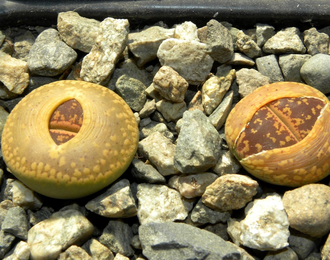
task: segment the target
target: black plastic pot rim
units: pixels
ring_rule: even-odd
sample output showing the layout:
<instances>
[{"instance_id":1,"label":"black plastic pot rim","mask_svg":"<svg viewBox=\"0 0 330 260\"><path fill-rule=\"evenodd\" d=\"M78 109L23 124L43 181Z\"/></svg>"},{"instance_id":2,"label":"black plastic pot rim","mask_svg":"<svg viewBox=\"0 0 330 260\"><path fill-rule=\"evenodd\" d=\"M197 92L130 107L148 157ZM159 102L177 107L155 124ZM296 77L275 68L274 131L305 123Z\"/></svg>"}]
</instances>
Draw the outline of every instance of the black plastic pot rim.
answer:
<instances>
[{"instance_id":1,"label":"black plastic pot rim","mask_svg":"<svg viewBox=\"0 0 330 260\"><path fill-rule=\"evenodd\" d=\"M58 13L68 11L75 11L84 17L96 19L100 21L107 17L120 18L128 18L132 26L139 27L159 21L163 21L168 24L171 25L185 21L191 21L195 23L199 26L203 26L209 19L216 19L220 21L226 21L242 28L248 28L258 23L267 23L274 26L323 27L330 25L330 4L329 0L202 0L177 0L127 1L101 0L97 1L89 0L72 0L68 1L62 0L32 0L28 1L24 0L0 0L0 28L5 28L9 26L35 25L46 26L56 25Z\"/></svg>"}]
</instances>

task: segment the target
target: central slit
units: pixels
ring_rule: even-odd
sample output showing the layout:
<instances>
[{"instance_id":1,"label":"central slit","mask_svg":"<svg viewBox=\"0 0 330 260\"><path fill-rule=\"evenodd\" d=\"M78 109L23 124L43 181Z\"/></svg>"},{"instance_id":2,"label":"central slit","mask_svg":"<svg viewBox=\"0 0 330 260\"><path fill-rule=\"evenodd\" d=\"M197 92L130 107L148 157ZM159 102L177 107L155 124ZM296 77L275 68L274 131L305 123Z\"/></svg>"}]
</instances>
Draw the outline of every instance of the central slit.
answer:
<instances>
[{"instance_id":1,"label":"central slit","mask_svg":"<svg viewBox=\"0 0 330 260\"><path fill-rule=\"evenodd\" d=\"M54 142L58 145L60 145L72 139L79 131L82 125L83 121L83 110L79 102L75 99L70 99L57 107L53 113L49 121L49 132Z\"/></svg>"}]
</instances>

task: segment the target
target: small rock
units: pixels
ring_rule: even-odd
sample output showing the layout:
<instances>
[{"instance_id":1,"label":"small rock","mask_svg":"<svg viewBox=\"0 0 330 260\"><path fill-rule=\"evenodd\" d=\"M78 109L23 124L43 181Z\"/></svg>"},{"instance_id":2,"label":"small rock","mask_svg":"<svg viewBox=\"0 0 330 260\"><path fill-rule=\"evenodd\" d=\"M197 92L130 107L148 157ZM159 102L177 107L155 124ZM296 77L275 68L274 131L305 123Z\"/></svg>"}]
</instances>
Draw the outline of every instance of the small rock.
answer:
<instances>
[{"instance_id":1,"label":"small rock","mask_svg":"<svg viewBox=\"0 0 330 260\"><path fill-rule=\"evenodd\" d=\"M16 207L16 203L15 205L12 201L8 200L2 200L0 203L0 228L5 218L7 213L10 208Z\"/></svg>"},{"instance_id":2,"label":"small rock","mask_svg":"<svg viewBox=\"0 0 330 260\"><path fill-rule=\"evenodd\" d=\"M59 34L57 30L51 28L46 30L39 34L30 50L28 62L28 66L31 73L36 74L42 76L54 76L58 75L62 73L70 67L77 58L77 53L70 47L62 41Z\"/></svg>"},{"instance_id":3,"label":"small rock","mask_svg":"<svg viewBox=\"0 0 330 260\"><path fill-rule=\"evenodd\" d=\"M128 42L129 42L128 46L129 50L133 53L134 56L138 58L137 64L140 67L156 58L157 58L157 52L160 45L163 41L174 36L174 29L168 29L158 26L153 26L140 32L132 33L128 34Z\"/></svg>"},{"instance_id":4,"label":"small rock","mask_svg":"<svg viewBox=\"0 0 330 260\"><path fill-rule=\"evenodd\" d=\"M235 174L226 174L216 179L213 183L208 186L202 196L202 200L205 205L211 208L216 209L222 211L226 211L239 209L244 207L248 202L252 200L253 196L257 194L258 183L247 176Z\"/></svg>"},{"instance_id":5,"label":"small rock","mask_svg":"<svg viewBox=\"0 0 330 260\"><path fill-rule=\"evenodd\" d=\"M311 28L309 29L304 31L304 43L307 48L307 52L311 55L315 55L319 53L328 54L329 54L329 37L327 34L323 33L319 33L316 28Z\"/></svg>"},{"instance_id":6,"label":"small rock","mask_svg":"<svg viewBox=\"0 0 330 260\"><path fill-rule=\"evenodd\" d=\"M263 260L276 260L280 259L293 260L297 260L299 259L297 255L291 248L288 247L274 252L273 251L269 251ZM304 257L303 259L305 259Z\"/></svg>"},{"instance_id":7,"label":"small rock","mask_svg":"<svg viewBox=\"0 0 330 260\"><path fill-rule=\"evenodd\" d=\"M231 216L231 212L219 212L221 211L214 210L208 207L203 204L202 199L200 199L192 211L190 216L191 220L195 223L201 224L205 224L209 223L214 224L221 222L226 223L227 221L230 217Z\"/></svg>"},{"instance_id":8,"label":"small rock","mask_svg":"<svg viewBox=\"0 0 330 260\"><path fill-rule=\"evenodd\" d=\"M176 24L174 34L174 38L183 40L194 41L199 41L199 39L197 33L197 26L193 23L189 21L187 21L177 25Z\"/></svg>"},{"instance_id":9,"label":"small rock","mask_svg":"<svg viewBox=\"0 0 330 260\"><path fill-rule=\"evenodd\" d=\"M160 173L164 176L170 175L178 173L178 171L174 165L174 157L175 145L167 138L159 132L154 132L146 138L139 142L138 147L138 153L150 161L157 169Z\"/></svg>"},{"instance_id":10,"label":"small rock","mask_svg":"<svg viewBox=\"0 0 330 260\"><path fill-rule=\"evenodd\" d=\"M162 123L160 123L150 120L150 121L148 124L144 126L140 126L140 139L143 139L147 137L151 134L155 132L159 132L160 133L172 141L174 141L174 136L172 132L167 128L166 124ZM148 119L150 119L149 117Z\"/></svg>"},{"instance_id":11,"label":"small rock","mask_svg":"<svg viewBox=\"0 0 330 260\"><path fill-rule=\"evenodd\" d=\"M186 107L186 103L184 102L177 103L173 103L169 101L162 99L156 103L156 107L158 111L162 114L167 122L175 121L182 117L187 108Z\"/></svg>"},{"instance_id":12,"label":"small rock","mask_svg":"<svg viewBox=\"0 0 330 260\"><path fill-rule=\"evenodd\" d=\"M301 76L306 83L307 84L319 90L325 94L330 93L330 55L324 54L316 54L306 61L301 68L300 72Z\"/></svg>"},{"instance_id":13,"label":"small rock","mask_svg":"<svg viewBox=\"0 0 330 260\"><path fill-rule=\"evenodd\" d=\"M25 240L27 239L27 236L29 227L28 223L27 216L24 209L18 206L9 209L3 222L2 223L1 229L6 232L11 234L20 239Z\"/></svg>"},{"instance_id":14,"label":"small rock","mask_svg":"<svg viewBox=\"0 0 330 260\"><path fill-rule=\"evenodd\" d=\"M219 177L215 174L210 172L206 172L204 173L192 174L184 176L176 176L172 177L169 181L169 186L179 191L182 196L189 199L202 196L207 186L214 182L217 177Z\"/></svg>"},{"instance_id":15,"label":"small rock","mask_svg":"<svg viewBox=\"0 0 330 260\"><path fill-rule=\"evenodd\" d=\"M43 207L38 210L34 212L35 211L28 210L29 221L32 226L33 226L42 221L48 218L54 213L54 209L53 209L49 207Z\"/></svg>"},{"instance_id":16,"label":"small rock","mask_svg":"<svg viewBox=\"0 0 330 260\"><path fill-rule=\"evenodd\" d=\"M93 258L87 254L87 252L81 248L75 245L73 245L69 247L65 252L61 253L57 259L58 260L93 260Z\"/></svg>"},{"instance_id":17,"label":"small rock","mask_svg":"<svg viewBox=\"0 0 330 260\"><path fill-rule=\"evenodd\" d=\"M174 160L175 166L181 173L196 173L205 171L215 165L220 155L221 145L222 140L217 131L205 115L199 110L194 110L192 111L186 111L183 116L182 124L175 149Z\"/></svg>"},{"instance_id":18,"label":"small rock","mask_svg":"<svg viewBox=\"0 0 330 260\"><path fill-rule=\"evenodd\" d=\"M130 77L126 75L122 75L117 81L116 83L116 87L115 92L124 99L127 104L129 105L132 110L136 111L140 111L143 107L147 99L145 91L146 87L142 82L136 79Z\"/></svg>"},{"instance_id":19,"label":"small rock","mask_svg":"<svg viewBox=\"0 0 330 260\"><path fill-rule=\"evenodd\" d=\"M132 59L127 59L122 62L116 65L116 67L112 75L108 84L107 85L108 89L115 90L115 86L118 79L123 75L129 75L129 77L136 79L142 82L145 86L149 86L152 82L153 78L153 75L145 70L139 69L135 63Z\"/></svg>"},{"instance_id":20,"label":"small rock","mask_svg":"<svg viewBox=\"0 0 330 260\"><path fill-rule=\"evenodd\" d=\"M82 247L93 259L102 260L113 260L114 258L112 251L95 239L91 239L87 241Z\"/></svg>"},{"instance_id":21,"label":"small rock","mask_svg":"<svg viewBox=\"0 0 330 260\"><path fill-rule=\"evenodd\" d=\"M38 209L42 206L42 203L38 197L35 192L28 188L23 184L20 181L12 179L7 179L6 186L5 191L4 189L3 200L8 199L15 203L17 205L25 209L29 209L33 210Z\"/></svg>"},{"instance_id":22,"label":"small rock","mask_svg":"<svg viewBox=\"0 0 330 260\"><path fill-rule=\"evenodd\" d=\"M183 220L187 217L189 212L192 208L192 203L187 201L182 198L179 192L164 185L142 184L138 184L137 189L137 197L139 201L138 213L138 217L141 224L144 224L152 222L161 223L171 221Z\"/></svg>"},{"instance_id":23,"label":"small rock","mask_svg":"<svg viewBox=\"0 0 330 260\"><path fill-rule=\"evenodd\" d=\"M230 65L245 66L249 66L251 67L255 65L255 61L247 56L244 55L240 53L234 53L234 54L231 59L226 63Z\"/></svg>"},{"instance_id":24,"label":"small rock","mask_svg":"<svg viewBox=\"0 0 330 260\"><path fill-rule=\"evenodd\" d=\"M14 58L4 52L0 51L0 80L10 92L17 94L22 94L25 89L28 85L29 81L29 73L28 62Z\"/></svg>"},{"instance_id":25,"label":"small rock","mask_svg":"<svg viewBox=\"0 0 330 260\"><path fill-rule=\"evenodd\" d=\"M144 162L138 159L134 158L131 164L131 174L133 178L141 182L152 183L157 183L162 184L166 183L166 180L152 165L144 163Z\"/></svg>"},{"instance_id":26,"label":"small rock","mask_svg":"<svg viewBox=\"0 0 330 260\"><path fill-rule=\"evenodd\" d=\"M311 55L305 54L285 54L287 55L283 55L279 56L279 64L285 81L301 82L302 83L303 81L301 77L300 72L301 68L306 61L311 58Z\"/></svg>"},{"instance_id":27,"label":"small rock","mask_svg":"<svg viewBox=\"0 0 330 260\"><path fill-rule=\"evenodd\" d=\"M3 260L29 260L30 258L30 249L28 245L25 241L20 241L6 256Z\"/></svg>"},{"instance_id":28,"label":"small rock","mask_svg":"<svg viewBox=\"0 0 330 260\"><path fill-rule=\"evenodd\" d=\"M123 179L110 186L104 193L93 199L88 202L85 206L87 209L95 213L104 217L115 218L123 218L132 217L137 214L137 208L130 188L130 184L127 179Z\"/></svg>"},{"instance_id":29,"label":"small rock","mask_svg":"<svg viewBox=\"0 0 330 260\"><path fill-rule=\"evenodd\" d=\"M218 130L223 126L228 115L231 110L232 106L234 92L233 91L229 91L225 96L221 103L220 104L212 113L209 117L209 119L213 126Z\"/></svg>"},{"instance_id":30,"label":"small rock","mask_svg":"<svg viewBox=\"0 0 330 260\"><path fill-rule=\"evenodd\" d=\"M38 223L29 230L28 235L28 239L27 241L31 250L31 259L56 259L62 251L66 249L73 244L80 244L89 239L89 238L93 233L94 227L78 210L71 210L60 211L53 214L50 218Z\"/></svg>"},{"instance_id":31,"label":"small rock","mask_svg":"<svg viewBox=\"0 0 330 260\"><path fill-rule=\"evenodd\" d=\"M275 82L284 81L281 70L279 66L279 64L275 55L271 54L273 55L269 55L257 58L256 61L257 68L259 72L265 76L270 78L271 83Z\"/></svg>"},{"instance_id":32,"label":"small rock","mask_svg":"<svg viewBox=\"0 0 330 260\"><path fill-rule=\"evenodd\" d=\"M104 229L102 234L99 239L99 242L106 246L108 248L113 252L115 253L119 253L125 256L131 256L135 253L130 245L130 242L133 236L132 230L131 229L128 224L123 222L124 221L116 220L111 220L108 224Z\"/></svg>"},{"instance_id":33,"label":"small rock","mask_svg":"<svg viewBox=\"0 0 330 260\"><path fill-rule=\"evenodd\" d=\"M232 58L234 51L233 43L231 35L228 29L220 23L217 21L213 19L211 19L207 24L207 51L211 56L212 58L220 63L224 63L228 61Z\"/></svg>"},{"instance_id":34,"label":"small rock","mask_svg":"<svg viewBox=\"0 0 330 260\"><path fill-rule=\"evenodd\" d=\"M243 53L250 58L255 58L261 56L261 52L262 53L260 48L255 41L253 41L251 37L247 35L242 31L239 31L236 35L236 45L239 51Z\"/></svg>"},{"instance_id":35,"label":"small rock","mask_svg":"<svg viewBox=\"0 0 330 260\"><path fill-rule=\"evenodd\" d=\"M147 99L143 107L139 112L140 119L141 118L148 118L156 109L156 104L155 99L149 100Z\"/></svg>"},{"instance_id":36,"label":"small rock","mask_svg":"<svg viewBox=\"0 0 330 260\"><path fill-rule=\"evenodd\" d=\"M80 73L80 77L85 81L92 82L98 84L104 85L108 83L109 79L113 72L116 64L120 56L124 50L126 46L128 34L129 23L127 19L121 19L107 18L101 22L99 28L99 33L97 37L90 53L85 56L83 60Z\"/></svg>"},{"instance_id":37,"label":"small rock","mask_svg":"<svg viewBox=\"0 0 330 260\"><path fill-rule=\"evenodd\" d=\"M240 164L232 153L228 150L221 150L221 153L218 161L216 165L214 166L213 171L217 173L220 176L227 174L233 174L238 173L241 168L241 164Z\"/></svg>"},{"instance_id":38,"label":"small rock","mask_svg":"<svg viewBox=\"0 0 330 260\"><path fill-rule=\"evenodd\" d=\"M205 81L211 70L214 61L211 56L206 53L206 45L202 43L195 41L191 42L191 41L180 40L172 38L174 39L168 39L162 42L158 49L157 56L162 66L168 66L174 69L182 77L190 84L196 85L200 84Z\"/></svg>"},{"instance_id":39,"label":"small rock","mask_svg":"<svg viewBox=\"0 0 330 260\"><path fill-rule=\"evenodd\" d=\"M303 54L307 51L300 37L300 33L298 28L292 27L288 27L290 28L283 29L275 34L275 35L268 40L266 42L263 47L263 51L266 53L279 54L290 53L294 53Z\"/></svg>"},{"instance_id":40,"label":"small rock","mask_svg":"<svg viewBox=\"0 0 330 260\"><path fill-rule=\"evenodd\" d=\"M275 28L272 26L265 24L256 24L256 29L257 45L260 47L262 47L265 43L269 39L273 36L274 36L275 32Z\"/></svg>"},{"instance_id":41,"label":"small rock","mask_svg":"<svg viewBox=\"0 0 330 260\"><path fill-rule=\"evenodd\" d=\"M321 237L327 234L330 230L330 204L328 199L330 195L330 187L322 184L309 184L284 193L283 200L284 207L289 219L290 225L293 228L305 234L307 234L313 237Z\"/></svg>"},{"instance_id":42,"label":"small rock","mask_svg":"<svg viewBox=\"0 0 330 260\"><path fill-rule=\"evenodd\" d=\"M189 85L187 81L182 77L174 70L170 67L166 66L162 66L158 71L154 77L153 81L155 89L159 92L161 96L170 101L175 102L183 102L184 100L185 94L187 90Z\"/></svg>"},{"instance_id":43,"label":"small rock","mask_svg":"<svg viewBox=\"0 0 330 260\"><path fill-rule=\"evenodd\" d=\"M0 258L3 259L6 254L11 248L12 244L15 239L15 236L6 232L5 232L2 230L0 230Z\"/></svg>"},{"instance_id":44,"label":"small rock","mask_svg":"<svg viewBox=\"0 0 330 260\"><path fill-rule=\"evenodd\" d=\"M220 78L215 76L211 77L203 84L202 91L202 101L204 109L206 115L210 115L214 110L220 103L230 87L232 83L235 78L235 70L231 70L227 76L225 77L220 77Z\"/></svg>"},{"instance_id":45,"label":"small rock","mask_svg":"<svg viewBox=\"0 0 330 260\"><path fill-rule=\"evenodd\" d=\"M139 226L139 236L142 244L143 254L150 260L186 259L202 260L203 259L242 259L241 253L231 244L225 241L220 237L210 232L182 223L173 223L169 222L167 223L150 223Z\"/></svg>"},{"instance_id":46,"label":"small rock","mask_svg":"<svg viewBox=\"0 0 330 260\"><path fill-rule=\"evenodd\" d=\"M24 34L19 36L15 37L14 49L15 51L13 55L14 58L19 59L26 62L28 61L29 55L30 50L35 41L35 37L34 36L30 31L26 31Z\"/></svg>"},{"instance_id":47,"label":"small rock","mask_svg":"<svg viewBox=\"0 0 330 260\"><path fill-rule=\"evenodd\" d=\"M245 209L245 217L241 222L231 218L228 222L228 228L227 230L230 236L237 245L242 245L263 251L270 250L278 250L286 247L289 245L287 241L290 234L288 229L289 227L289 223L288 218L285 212L281 198L278 194L269 194L266 198L260 199L256 199L252 202L249 203Z\"/></svg>"},{"instance_id":48,"label":"small rock","mask_svg":"<svg viewBox=\"0 0 330 260\"><path fill-rule=\"evenodd\" d=\"M239 93L241 97L242 98L253 92L255 89L264 85L269 84L271 83L270 78L263 75L261 73L254 69L250 69L242 68L236 72L236 76L238 87L239 85Z\"/></svg>"},{"instance_id":49,"label":"small rock","mask_svg":"<svg viewBox=\"0 0 330 260\"><path fill-rule=\"evenodd\" d=\"M57 27L61 37L71 48L79 50L86 53L90 52L95 42L99 32L99 28L100 22L94 19L90 19L80 16L77 12L69 11L67 12L61 12L58 14Z\"/></svg>"},{"instance_id":50,"label":"small rock","mask_svg":"<svg viewBox=\"0 0 330 260\"><path fill-rule=\"evenodd\" d=\"M227 232L227 225L222 223L218 223L216 224L212 224L206 225L204 229L217 235L226 241L230 240Z\"/></svg>"},{"instance_id":51,"label":"small rock","mask_svg":"<svg viewBox=\"0 0 330 260\"><path fill-rule=\"evenodd\" d=\"M317 251L317 246L318 242L316 239L292 229L290 232L291 233L288 241L290 245L290 249L291 247L300 259L307 259L307 258L313 251Z\"/></svg>"}]
</instances>

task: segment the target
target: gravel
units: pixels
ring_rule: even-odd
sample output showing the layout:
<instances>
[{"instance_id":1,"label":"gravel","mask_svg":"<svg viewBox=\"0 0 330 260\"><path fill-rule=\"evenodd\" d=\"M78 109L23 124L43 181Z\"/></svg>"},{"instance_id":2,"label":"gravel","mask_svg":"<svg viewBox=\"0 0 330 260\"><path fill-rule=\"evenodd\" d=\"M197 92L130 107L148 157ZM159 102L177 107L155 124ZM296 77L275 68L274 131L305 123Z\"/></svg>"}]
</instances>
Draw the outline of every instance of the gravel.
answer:
<instances>
[{"instance_id":1,"label":"gravel","mask_svg":"<svg viewBox=\"0 0 330 260\"><path fill-rule=\"evenodd\" d=\"M131 166L117 182L91 196L74 200L56 200L39 195L25 186L6 170L5 163L1 160L0 182L0 259L135 259L311 259L330 259L329 219L330 211L328 204L329 177L319 183L295 189L270 185L256 179L243 170L228 149L224 135L224 123L231 108L243 97L262 85L279 81L292 81L306 83L330 95L330 81L329 28L310 28L302 32L297 27L275 28L270 24L259 24L248 30L237 28L228 23L211 20L199 29L192 21L169 27L162 22L145 28L129 28L129 20L108 18L102 21L82 17L76 12L59 13L58 24L49 28L37 27L4 28L0 33L0 102L1 107L0 132L9 113L22 97L36 88L52 81L69 79L95 82L117 92L131 107L139 124L140 140L137 155ZM260 224L254 235L256 222Z\"/></svg>"}]
</instances>

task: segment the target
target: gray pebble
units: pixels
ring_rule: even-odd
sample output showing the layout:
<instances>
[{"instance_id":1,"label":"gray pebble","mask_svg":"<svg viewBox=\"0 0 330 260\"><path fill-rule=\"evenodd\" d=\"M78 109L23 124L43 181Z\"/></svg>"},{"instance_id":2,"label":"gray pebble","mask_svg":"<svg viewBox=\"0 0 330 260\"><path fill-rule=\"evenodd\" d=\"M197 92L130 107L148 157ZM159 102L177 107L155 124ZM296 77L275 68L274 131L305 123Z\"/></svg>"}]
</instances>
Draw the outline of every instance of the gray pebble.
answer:
<instances>
[{"instance_id":1,"label":"gray pebble","mask_svg":"<svg viewBox=\"0 0 330 260\"><path fill-rule=\"evenodd\" d=\"M265 56L257 58L256 59L256 63L258 71L265 76L269 77L271 82L273 83L274 82L284 81L282 74L277 58L274 54Z\"/></svg>"},{"instance_id":2,"label":"gray pebble","mask_svg":"<svg viewBox=\"0 0 330 260\"><path fill-rule=\"evenodd\" d=\"M27 239L28 231L29 227L27 219L27 216L24 209L18 206L9 209L3 222L1 228L2 230L15 236L21 239L25 240Z\"/></svg>"},{"instance_id":3,"label":"gray pebble","mask_svg":"<svg viewBox=\"0 0 330 260\"><path fill-rule=\"evenodd\" d=\"M307 54L287 54L279 56L279 64L285 81L302 82L303 82L300 72L301 68L305 62L309 59L310 59L311 55Z\"/></svg>"}]
</instances>

